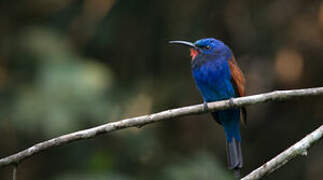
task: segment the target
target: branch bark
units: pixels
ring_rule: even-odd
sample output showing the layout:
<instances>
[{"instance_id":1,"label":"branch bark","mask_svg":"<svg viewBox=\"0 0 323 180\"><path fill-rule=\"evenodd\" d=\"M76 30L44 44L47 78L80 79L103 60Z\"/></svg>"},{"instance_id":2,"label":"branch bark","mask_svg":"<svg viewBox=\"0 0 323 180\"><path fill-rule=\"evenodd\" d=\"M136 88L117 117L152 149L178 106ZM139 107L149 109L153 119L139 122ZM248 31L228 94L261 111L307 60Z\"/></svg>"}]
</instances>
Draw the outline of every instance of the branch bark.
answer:
<instances>
[{"instance_id":1,"label":"branch bark","mask_svg":"<svg viewBox=\"0 0 323 180\"><path fill-rule=\"evenodd\" d=\"M249 174L240 180L256 180L261 178L264 176L269 174L273 172L277 169L284 165L291 160L300 155L304 155L305 157L308 153L307 151L311 146L311 145L319 140L323 137L323 125L321 125L321 126L311 133L309 134L304 138L300 141L296 143L283 152L278 155L271 160L267 162L260 167L253 171Z\"/></svg>"},{"instance_id":2,"label":"branch bark","mask_svg":"<svg viewBox=\"0 0 323 180\"><path fill-rule=\"evenodd\" d=\"M22 151L12 155L0 159L0 167L2 167L14 164L18 164L22 161L42 151L47 150L54 147L59 146L79 140L83 140L95 137L99 135L108 133L122 129L133 127L141 127L145 125L163 120L190 115L204 113L217 110L221 110L230 108L235 107L240 107L254 104L263 103L271 101L282 101L294 98L301 97L310 96L323 95L323 87L319 87L317 88L313 88L293 90L287 90L275 91L268 93L261 94L249 96L214 102L208 103L208 108L206 109L203 108L203 104L195 105L179 108L168 110L157 113L126 119L114 122L83 130L64 135L45 141L41 142L30 147Z\"/></svg>"}]
</instances>

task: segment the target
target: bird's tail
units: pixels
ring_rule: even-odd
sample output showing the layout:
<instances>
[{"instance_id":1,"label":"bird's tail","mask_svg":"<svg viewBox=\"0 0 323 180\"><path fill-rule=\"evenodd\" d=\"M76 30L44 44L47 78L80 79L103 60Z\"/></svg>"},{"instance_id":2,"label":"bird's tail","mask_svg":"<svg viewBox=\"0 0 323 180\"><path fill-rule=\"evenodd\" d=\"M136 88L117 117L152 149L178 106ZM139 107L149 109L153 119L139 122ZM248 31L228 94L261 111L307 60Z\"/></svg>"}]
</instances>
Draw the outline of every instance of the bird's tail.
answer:
<instances>
[{"instance_id":1,"label":"bird's tail","mask_svg":"<svg viewBox=\"0 0 323 180\"><path fill-rule=\"evenodd\" d=\"M231 141L227 141L227 158L229 170L230 169L234 170L234 173L236 177L239 177L240 175L240 170L243 166L243 161L241 147L240 142L238 141L234 138L233 137Z\"/></svg>"},{"instance_id":2,"label":"bird's tail","mask_svg":"<svg viewBox=\"0 0 323 180\"><path fill-rule=\"evenodd\" d=\"M228 168L231 170L234 170L235 176L238 177L240 176L240 170L243 166L243 161L241 147L240 141L241 143L240 131L239 127L240 115L240 111L235 109L233 110L228 110L217 112L213 112L212 114L215 120L220 123L223 127L226 135L227 143L226 145L227 153Z\"/></svg>"}]
</instances>

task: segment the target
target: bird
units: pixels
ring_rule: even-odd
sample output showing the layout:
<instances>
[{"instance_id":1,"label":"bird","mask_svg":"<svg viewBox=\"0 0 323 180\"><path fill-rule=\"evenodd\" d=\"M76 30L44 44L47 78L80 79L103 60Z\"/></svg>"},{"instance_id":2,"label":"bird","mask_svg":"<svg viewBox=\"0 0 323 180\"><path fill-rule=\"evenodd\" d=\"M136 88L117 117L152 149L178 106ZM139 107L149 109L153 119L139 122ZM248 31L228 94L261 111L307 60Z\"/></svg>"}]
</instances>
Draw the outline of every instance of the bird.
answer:
<instances>
[{"instance_id":1,"label":"bird","mask_svg":"<svg viewBox=\"0 0 323 180\"><path fill-rule=\"evenodd\" d=\"M221 41L214 38L204 38L194 42L194 43L186 41L169 41L169 43L183 45L191 49L190 50L192 72L193 78L198 89L203 99L204 108L207 109L207 103L212 101L229 100L232 104L232 98L245 96L245 78L243 73L239 67L235 58L230 48ZM244 124L246 124L247 111L244 106L240 108L235 108L211 112L213 119L223 127L226 138L226 149L228 168L234 171L234 176L239 177L240 175L240 170L243 166L243 160L241 147L240 120Z\"/></svg>"}]
</instances>

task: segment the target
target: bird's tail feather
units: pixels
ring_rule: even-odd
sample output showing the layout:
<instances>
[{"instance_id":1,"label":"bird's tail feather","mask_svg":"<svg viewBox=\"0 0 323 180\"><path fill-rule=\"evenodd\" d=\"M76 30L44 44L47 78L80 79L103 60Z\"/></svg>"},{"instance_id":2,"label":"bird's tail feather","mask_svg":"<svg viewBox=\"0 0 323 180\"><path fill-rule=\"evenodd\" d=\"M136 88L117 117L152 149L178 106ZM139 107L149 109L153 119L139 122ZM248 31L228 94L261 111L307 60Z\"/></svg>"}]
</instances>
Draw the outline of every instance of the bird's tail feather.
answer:
<instances>
[{"instance_id":1,"label":"bird's tail feather","mask_svg":"<svg viewBox=\"0 0 323 180\"><path fill-rule=\"evenodd\" d=\"M236 177L239 177L240 175L240 170L243 166L243 161L241 147L240 142L236 141L235 138L232 138L232 141L227 141L227 155L228 167L229 169L233 169Z\"/></svg>"}]
</instances>

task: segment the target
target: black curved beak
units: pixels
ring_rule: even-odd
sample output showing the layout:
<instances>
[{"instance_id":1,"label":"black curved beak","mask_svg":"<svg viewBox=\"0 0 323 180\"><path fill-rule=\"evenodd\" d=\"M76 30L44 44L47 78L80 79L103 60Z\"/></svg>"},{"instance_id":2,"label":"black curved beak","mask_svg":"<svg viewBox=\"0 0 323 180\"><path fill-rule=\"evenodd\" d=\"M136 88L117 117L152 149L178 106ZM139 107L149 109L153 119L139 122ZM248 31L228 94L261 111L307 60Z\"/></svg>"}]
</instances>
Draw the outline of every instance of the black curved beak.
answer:
<instances>
[{"instance_id":1,"label":"black curved beak","mask_svg":"<svg viewBox=\"0 0 323 180\"><path fill-rule=\"evenodd\" d=\"M190 42L184 41L169 41L170 44L179 44L192 48L197 49L197 47L195 46L196 45Z\"/></svg>"}]
</instances>

